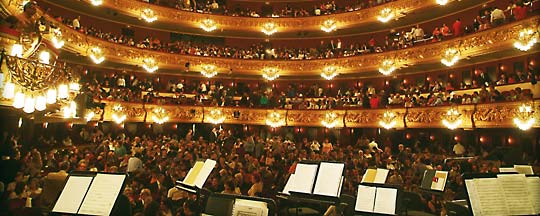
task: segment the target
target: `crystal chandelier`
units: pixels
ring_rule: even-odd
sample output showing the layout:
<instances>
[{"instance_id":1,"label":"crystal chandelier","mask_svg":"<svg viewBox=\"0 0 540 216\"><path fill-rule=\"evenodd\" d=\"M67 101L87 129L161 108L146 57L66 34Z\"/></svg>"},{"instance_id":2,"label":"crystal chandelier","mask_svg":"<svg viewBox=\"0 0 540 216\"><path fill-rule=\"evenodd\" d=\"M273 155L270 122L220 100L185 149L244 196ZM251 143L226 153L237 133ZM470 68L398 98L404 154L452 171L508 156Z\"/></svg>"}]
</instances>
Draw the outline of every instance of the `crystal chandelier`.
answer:
<instances>
[{"instance_id":1,"label":"crystal chandelier","mask_svg":"<svg viewBox=\"0 0 540 216\"><path fill-rule=\"evenodd\" d=\"M379 120L379 125L386 129L390 129L394 127L397 123L396 118L396 114L393 112L389 111L385 111L380 121Z\"/></svg>"},{"instance_id":2,"label":"crystal chandelier","mask_svg":"<svg viewBox=\"0 0 540 216\"><path fill-rule=\"evenodd\" d=\"M223 123L226 118L223 114L221 110L219 109L212 109L209 113L209 114L206 118L210 123L215 124L219 124Z\"/></svg>"},{"instance_id":3,"label":"crystal chandelier","mask_svg":"<svg viewBox=\"0 0 540 216\"><path fill-rule=\"evenodd\" d=\"M323 70L322 74L321 72L321 77L322 77L327 80L331 80L336 76L338 75L337 71L337 67L335 66L326 66Z\"/></svg>"},{"instance_id":4,"label":"crystal chandelier","mask_svg":"<svg viewBox=\"0 0 540 216\"><path fill-rule=\"evenodd\" d=\"M59 49L63 47L65 43L62 39L62 33L60 29L58 28L54 28L56 29L52 29L52 34L51 39L52 43L55 48Z\"/></svg>"},{"instance_id":5,"label":"crystal chandelier","mask_svg":"<svg viewBox=\"0 0 540 216\"><path fill-rule=\"evenodd\" d=\"M279 76L279 70L277 68L273 67L267 67L263 69L263 73L262 76L267 80L272 81L278 78Z\"/></svg>"},{"instance_id":6,"label":"crystal chandelier","mask_svg":"<svg viewBox=\"0 0 540 216\"><path fill-rule=\"evenodd\" d=\"M337 126L339 122L339 120L337 114L333 112L329 112L325 114L325 118L321 121L322 125L326 127L327 128L333 128Z\"/></svg>"},{"instance_id":7,"label":"crystal chandelier","mask_svg":"<svg viewBox=\"0 0 540 216\"><path fill-rule=\"evenodd\" d=\"M517 127L522 130L527 130L531 128L534 124L536 120L533 115L534 111L532 110L532 106L528 105L524 103L518 108L518 112L515 113L515 116L513 120Z\"/></svg>"},{"instance_id":8,"label":"crystal chandelier","mask_svg":"<svg viewBox=\"0 0 540 216\"><path fill-rule=\"evenodd\" d=\"M114 122L118 124L119 124L123 123L126 119L127 117L125 113L124 115L124 108L119 104L115 104L112 109L112 114L111 116Z\"/></svg>"},{"instance_id":9,"label":"crystal chandelier","mask_svg":"<svg viewBox=\"0 0 540 216\"><path fill-rule=\"evenodd\" d=\"M456 108L450 108L443 117L443 118L442 122L448 129L453 130L459 127L462 123L461 115Z\"/></svg>"},{"instance_id":10,"label":"crystal chandelier","mask_svg":"<svg viewBox=\"0 0 540 216\"><path fill-rule=\"evenodd\" d=\"M90 0L91 4L95 6L99 6L103 4L103 0Z\"/></svg>"},{"instance_id":11,"label":"crystal chandelier","mask_svg":"<svg viewBox=\"0 0 540 216\"><path fill-rule=\"evenodd\" d=\"M395 14L392 9L388 8L385 8L381 10L379 16L378 14L377 19L381 22L385 23L394 18Z\"/></svg>"},{"instance_id":12,"label":"crystal chandelier","mask_svg":"<svg viewBox=\"0 0 540 216\"><path fill-rule=\"evenodd\" d=\"M514 43L514 47L522 51L528 51L538 40L538 33L535 31L529 28L525 29L523 29L519 32L519 36Z\"/></svg>"},{"instance_id":13,"label":"crystal chandelier","mask_svg":"<svg viewBox=\"0 0 540 216\"><path fill-rule=\"evenodd\" d=\"M217 75L218 74L216 65L206 64L201 66L201 74L206 77L209 78L211 78Z\"/></svg>"},{"instance_id":14,"label":"crystal chandelier","mask_svg":"<svg viewBox=\"0 0 540 216\"><path fill-rule=\"evenodd\" d=\"M98 64L102 63L105 59L103 51L98 47L97 46L89 49L89 56L92 61L96 64Z\"/></svg>"},{"instance_id":15,"label":"crystal chandelier","mask_svg":"<svg viewBox=\"0 0 540 216\"><path fill-rule=\"evenodd\" d=\"M147 72L152 73L156 71L159 67L158 67L157 63L154 58L147 58L143 60L143 64L142 66Z\"/></svg>"},{"instance_id":16,"label":"crystal chandelier","mask_svg":"<svg viewBox=\"0 0 540 216\"><path fill-rule=\"evenodd\" d=\"M150 23L156 21L158 19L153 10L149 8L146 8L141 11L141 18L145 20L146 22Z\"/></svg>"},{"instance_id":17,"label":"crystal chandelier","mask_svg":"<svg viewBox=\"0 0 540 216\"><path fill-rule=\"evenodd\" d=\"M396 68L394 61L390 59L385 59L381 64L379 68L379 72L383 74L384 75L390 75L394 70L395 72Z\"/></svg>"},{"instance_id":18,"label":"crystal chandelier","mask_svg":"<svg viewBox=\"0 0 540 216\"><path fill-rule=\"evenodd\" d=\"M264 34L269 35L271 35L277 32L277 27L275 23L273 22L268 22L264 24L263 24L261 28L261 30Z\"/></svg>"},{"instance_id":19,"label":"crystal chandelier","mask_svg":"<svg viewBox=\"0 0 540 216\"><path fill-rule=\"evenodd\" d=\"M320 25L321 30L328 33L336 30L337 29L337 25L336 21L332 20L333 19L327 19L329 20L325 20L321 26Z\"/></svg>"},{"instance_id":20,"label":"crystal chandelier","mask_svg":"<svg viewBox=\"0 0 540 216\"><path fill-rule=\"evenodd\" d=\"M266 123L269 126L273 128L280 127L284 125L285 125L285 121L284 117L281 116L281 114L275 111L273 111L267 116Z\"/></svg>"},{"instance_id":21,"label":"crystal chandelier","mask_svg":"<svg viewBox=\"0 0 540 216\"><path fill-rule=\"evenodd\" d=\"M204 20L200 22L200 28L207 32L211 32L217 29L217 25L216 22L211 19L204 19Z\"/></svg>"},{"instance_id":22,"label":"crystal chandelier","mask_svg":"<svg viewBox=\"0 0 540 216\"><path fill-rule=\"evenodd\" d=\"M441 63L449 67L454 65L459 60L459 56L460 52L456 49L452 48L450 48L446 50L441 60Z\"/></svg>"},{"instance_id":23,"label":"crystal chandelier","mask_svg":"<svg viewBox=\"0 0 540 216\"><path fill-rule=\"evenodd\" d=\"M156 107L158 108L153 109L153 114L152 119L155 123L160 124L162 124L168 121L169 119L168 115L166 114L166 110L160 107Z\"/></svg>"},{"instance_id":24,"label":"crystal chandelier","mask_svg":"<svg viewBox=\"0 0 540 216\"><path fill-rule=\"evenodd\" d=\"M440 5L446 5L448 2L448 0L436 0L436 3Z\"/></svg>"}]
</instances>

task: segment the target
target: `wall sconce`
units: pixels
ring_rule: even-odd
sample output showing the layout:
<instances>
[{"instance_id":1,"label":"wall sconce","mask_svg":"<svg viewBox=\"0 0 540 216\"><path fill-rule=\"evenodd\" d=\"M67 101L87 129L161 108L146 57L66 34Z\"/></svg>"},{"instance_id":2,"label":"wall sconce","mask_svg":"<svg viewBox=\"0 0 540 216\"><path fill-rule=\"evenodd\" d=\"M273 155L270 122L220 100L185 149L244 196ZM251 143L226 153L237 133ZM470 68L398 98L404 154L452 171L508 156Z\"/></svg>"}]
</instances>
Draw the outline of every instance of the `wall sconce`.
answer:
<instances>
[{"instance_id":1,"label":"wall sconce","mask_svg":"<svg viewBox=\"0 0 540 216\"><path fill-rule=\"evenodd\" d=\"M91 59L95 64L99 64L103 62L105 59L103 51L98 47L91 47L89 51L89 56Z\"/></svg>"},{"instance_id":2,"label":"wall sconce","mask_svg":"<svg viewBox=\"0 0 540 216\"><path fill-rule=\"evenodd\" d=\"M62 39L62 33L60 29L58 28L56 28L52 30L52 34L51 39L52 43L55 48L59 49L63 47L65 43Z\"/></svg>"},{"instance_id":3,"label":"wall sconce","mask_svg":"<svg viewBox=\"0 0 540 216\"><path fill-rule=\"evenodd\" d=\"M531 128L534 124L536 120L533 115L534 111L532 110L532 106L528 105L524 103L518 108L518 112L515 113L515 116L513 120L517 127L522 130L527 130Z\"/></svg>"},{"instance_id":4,"label":"wall sconce","mask_svg":"<svg viewBox=\"0 0 540 216\"><path fill-rule=\"evenodd\" d=\"M528 51L538 40L537 32L529 28L525 29L523 29L519 32L519 36L514 43L514 47L522 51Z\"/></svg>"},{"instance_id":5,"label":"wall sconce","mask_svg":"<svg viewBox=\"0 0 540 216\"><path fill-rule=\"evenodd\" d=\"M436 3L443 6L447 4L448 2L448 0L436 0Z\"/></svg>"},{"instance_id":6,"label":"wall sconce","mask_svg":"<svg viewBox=\"0 0 540 216\"><path fill-rule=\"evenodd\" d=\"M77 106L75 102L73 101L70 102L70 103L63 106L62 110L63 114L63 118L75 118L76 114L76 110Z\"/></svg>"},{"instance_id":7,"label":"wall sconce","mask_svg":"<svg viewBox=\"0 0 540 216\"><path fill-rule=\"evenodd\" d=\"M103 0L90 0L91 4L95 6L99 6L103 4Z\"/></svg>"},{"instance_id":8,"label":"wall sconce","mask_svg":"<svg viewBox=\"0 0 540 216\"><path fill-rule=\"evenodd\" d=\"M393 128L397 123L396 118L396 114L393 112L389 111L385 111L380 121L379 120L379 125L388 130L389 129Z\"/></svg>"},{"instance_id":9,"label":"wall sconce","mask_svg":"<svg viewBox=\"0 0 540 216\"><path fill-rule=\"evenodd\" d=\"M395 17L395 14L393 10L389 8L385 8L381 10L380 13L377 17L377 19L381 22L385 23L389 21L390 20Z\"/></svg>"},{"instance_id":10,"label":"wall sconce","mask_svg":"<svg viewBox=\"0 0 540 216\"><path fill-rule=\"evenodd\" d=\"M449 67L454 65L454 64L458 62L460 53L457 49L451 48L450 48L446 50L441 60L441 63Z\"/></svg>"},{"instance_id":11,"label":"wall sconce","mask_svg":"<svg viewBox=\"0 0 540 216\"><path fill-rule=\"evenodd\" d=\"M459 127L462 123L461 115L456 108L450 108L443 117L443 118L442 122L448 129L453 130Z\"/></svg>"},{"instance_id":12,"label":"wall sconce","mask_svg":"<svg viewBox=\"0 0 540 216\"><path fill-rule=\"evenodd\" d=\"M226 118L223 114L221 110L219 109L212 109L207 117L206 117L209 122L216 125L219 124L223 123Z\"/></svg>"},{"instance_id":13,"label":"wall sconce","mask_svg":"<svg viewBox=\"0 0 540 216\"><path fill-rule=\"evenodd\" d=\"M111 116L114 122L118 124L119 124L123 123L126 119L127 117L125 113L124 115L124 108L119 104L115 104L112 109L112 113L113 112Z\"/></svg>"},{"instance_id":14,"label":"wall sconce","mask_svg":"<svg viewBox=\"0 0 540 216\"><path fill-rule=\"evenodd\" d=\"M269 35L271 35L277 32L277 27L275 23L273 22L268 22L264 24L263 24L261 28L261 30L264 34Z\"/></svg>"},{"instance_id":15,"label":"wall sconce","mask_svg":"<svg viewBox=\"0 0 540 216\"><path fill-rule=\"evenodd\" d=\"M279 76L279 70L277 68L273 67L267 67L263 69L263 73L262 76L267 80L272 81L278 78Z\"/></svg>"},{"instance_id":16,"label":"wall sconce","mask_svg":"<svg viewBox=\"0 0 540 216\"><path fill-rule=\"evenodd\" d=\"M158 67L157 63L154 58L147 58L143 60L143 64L142 66L147 72L152 73L156 71L159 67Z\"/></svg>"},{"instance_id":17,"label":"wall sconce","mask_svg":"<svg viewBox=\"0 0 540 216\"><path fill-rule=\"evenodd\" d=\"M211 32L217 29L217 25L214 20L208 19L204 19L204 20L200 22L200 28L207 32Z\"/></svg>"},{"instance_id":18,"label":"wall sconce","mask_svg":"<svg viewBox=\"0 0 540 216\"><path fill-rule=\"evenodd\" d=\"M206 77L209 78L216 76L218 73L217 71L217 67L215 65L207 64L201 66L201 74Z\"/></svg>"},{"instance_id":19,"label":"wall sconce","mask_svg":"<svg viewBox=\"0 0 540 216\"><path fill-rule=\"evenodd\" d=\"M143 9L141 13L141 18L145 20L146 22L150 23L156 21L158 19L154 11L149 8L145 8L147 9Z\"/></svg>"},{"instance_id":20,"label":"wall sconce","mask_svg":"<svg viewBox=\"0 0 540 216\"><path fill-rule=\"evenodd\" d=\"M327 80L331 80L336 76L338 75L337 71L337 67L335 66L326 66L323 70L322 74L321 72L321 77L325 78Z\"/></svg>"},{"instance_id":21,"label":"wall sconce","mask_svg":"<svg viewBox=\"0 0 540 216\"><path fill-rule=\"evenodd\" d=\"M339 120L336 113L332 112L328 112L325 114L325 118L321 121L322 125L326 127L327 128L334 128L339 122Z\"/></svg>"},{"instance_id":22,"label":"wall sconce","mask_svg":"<svg viewBox=\"0 0 540 216\"><path fill-rule=\"evenodd\" d=\"M337 25L336 21L332 20L333 19L329 19L325 21L324 21L322 25L320 26L321 30L328 33L336 30L337 29Z\"/></svg>"},{"instance_id":23,"label":"wall sconce","mask_svg":"<svg viewBox=\"0 0 540 216\"><path fill-rule=\"evenodd\" d=\"M269 126L273 128L280 127L284 125L285 125L285 120L278 112L274 111L267 116L266 123Z\"/></svg>"},{"instance_id":24,"label":"wall sconce","mask_svg":"<svg viewBox=\"0 0 540 216\"><path fill-rule=\"evenodd\" d=\"M383 74L384 75L389 75L398 68L395 67L395 65L394 61L390 59L385 59L381 64L379 68L379 72Z\"/></svg>"},{"instance_id":25,"label":"wall sconce","mask_svg":"<svg viewBox=\"0 0 540 216\"><path fill-rule=\"evenodd\" d=\"M169 118L166 113L166 110L160 107L156 107L158 108L153 109L153 114L152 119L155 123L160 124L162 124L168 121L169 119Z\"/></svg>"}]
</instances>

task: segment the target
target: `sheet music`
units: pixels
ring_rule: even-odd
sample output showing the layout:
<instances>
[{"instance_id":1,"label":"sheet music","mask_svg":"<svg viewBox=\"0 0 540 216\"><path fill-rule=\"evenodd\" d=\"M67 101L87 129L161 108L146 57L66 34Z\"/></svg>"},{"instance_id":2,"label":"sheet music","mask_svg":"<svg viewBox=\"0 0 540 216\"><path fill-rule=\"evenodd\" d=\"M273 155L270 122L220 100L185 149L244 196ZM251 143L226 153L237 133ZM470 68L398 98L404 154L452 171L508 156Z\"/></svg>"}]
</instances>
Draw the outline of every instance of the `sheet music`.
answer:
<instances>
[{"instance_id":1,"label":"sheet music","mask_svg":"<svg viewBox=\"0 0 540 216\"><path fill-rule=\"evenodd\" d=\"M532 167L533 166L527 165L514 165L514 169L520 174L533 175L534 173Z\"/></svg>"},{"instance_id":2,"label":"sheet music","mask_svg":"<svg viewBox=\"0 0 540 216\"><path fill-rule=\"evenodd\" d=\"M295 178L303 180L301 181L294 181L294 183L290 190L290 191L306 193L311 193L312 191L314 181L317 174L318 165L316 164L308 164L298 163L296 167L295 174Z\"/></svg>"},{"instance_id":3,"label":"sheet music","mask_svg":"<svg viewBox=\"0 0 540 216\"><path fill-rule=\"evenodd\" d=\"M194 185L199 188L202 188L208 177L214 168L216 164L216 161L209 159L207 159L204 163L204 164L198 175L196 177L196 181L195 179Z\"/></svg>"},{"instance_id":4,"label":"sheet music","mask_svg":"<svg viewBox=\"0 0 540 216\"><path fill-rule=\"evenodd\" d=\"M329 163L321 162L318 173L313 194L323 195L327 196L338 197L341 184L341 180L343 176L344 163Z\"/></svg>"},{"instance_id":5,"label":"sheet music","mask_svg":"<svg viewBox=\"0 0 540 216\"><path fill-rule=\"evenodd\" d=\"M362 185L358 185L358 190L355 207L355 211L368 212L373 212L374 205L376 192L377 187L371 187Z\"/></svg>"},{"instance_id":6,"label":"sheet music","mask_svg":"<svg viewBox=\"0 0 540 216\"><path fill-rule=\"evenodd\" d=\"M384 188L378 187L376 189L375 202L373 210L374 213L390 214L395 215L396 206L397 194L398 190L394 188Z\"/></svg>"},{"instance_id":7,"label":"sheet music","mask_svg":"<svg viewBox=\"0 0 540 216\"><path fill-rule=\"evenodd\" d=\"M295 175L294 173L290 175L288 180L282 192L283 193L289 195L291 194L289 192L291 188L295 183L294 184L295 179Z\"/></svg>"},{"instance_id":8,"label":"sheet music","mask_svg":"<svg viewBox=\"0 0 540 216\"><path fill-rule=\"evenodd\" d=\"M540 214L540 177L534 176L532 177L527 177L526 180L526 185L528 192L529 198L534 207L535 211L535 214Z\"/></svg>"},{"instance_id":9,"label":"sheet music","mask_svg":"<svg viewBox=\"0 0 540 216\"><path fill-rule=\"evenodd\" d=\"M504 197L503 191L498 182L497 178L481 178L479 179L473 179L477 197L480 208L481 215L509 215L508 211Z\"/></svg>"},{"instance_id":10,"label":"sheet music","mask_svg":"<svg viewBox=\"0 0 540 216\"><path fill-rule=\"evenodd\" d=\"M233 207L232 216L268 216L268 210L267 203L260 201L250 200L240 199L236 199Z\"/></svg>"},{"instance_id":11,"label":"sheet music","mask_svg":"<svg viewBox=\"0 0 540 216\"><path fill-rule=\"evenodd\" d=\"M506 168L500 167L499 170L500 173L517 173L517 171L512 167L508 167Z\"/></svg>"},{"instance_id":12,"label":"sheet music","mask_svg":"<svg viewBox=\"0 0 540 216\"><path fill-rule=\"evenodd\" d=\"M480 208L481 208L480 204L478 200L476 189L474 186L474 182L473 179L466 179L465 181L465 185L467 189L468 194L470 203L471 205L470 207L472 211L475 216L481 215L481 213Z\"/></svg>"},{"instance_id":13,"label":"sheet music","mask_svg":"<svg viewBox=\"0 0 540 216\"><path fill-rule=\"evenodd\" d=\"M377 171L376 169L367 169L363 177L361 182L363 183L365 182L369 183L373 183L374 182Z\"/></svg>"},{"instance_id":14,"label":"sheet music","mask_svg":"<svg viewBox=\"0 0 540 216\"><path fill-rule=\"evenodd\" d=\"M113 207L123 185L125 179L125 175L104 174L98 173L95 177L81 206L78 213L80 214L93 215L109 215Z\"/></svg>"},{"instance_id":15,"label":"sheet music","mask_svg":"<svg viewBox=\"0 0 540 216\"><path fill-rule=\"evenodd\" d=\"M386 182L387 176L390 170L386 169L377 168L375 177L373 183L385 184L384 183Z\"/></svg>"},{"instance_id":16,"label":"sheet music","mask_svg":"<svg viewBox=\"0 0 540 216\"><path fill-rule=\"evenodd\" d=\"M498 175L497 179L503 190L506 200L506 204L509 208L509 213L512 215L529 215L534 214L534 208L528 196L523 196L528 193L526 185L526 178L524 174L511 174L509 175Z\"/></svg>"},{"instance_id":17,"label":"sheet music","mask_svg":"<svg viewBox=\"0 0 540 216\"><path fill-rule=\"evenodd\" d=\"M431 189L433 190L444 191L445 186L448 174L448 172L444 171L436 171L434 176L432 180Z\"/></svg>"},{"instance_id":18,"label":"sheet music","mask_svg":"<svg viewBox=\"0 0 540 216\"><path fill-rule=\"evenodd\" d=\"M92 181L93 177L85 176L69 176L69 177L63 190L52 211L55 212L76 214L85 196L86 192Z\"/></svg>"},{"instance_id":19,"label":"sheet music","mask_svg":"<svg viewBox=\"0 0 540 216\"><path fill-rule=\"evenodd\" d=\"M195 184L196 179L203 167L204 163L203 161L197 161L193 167L193 168L190 169L187 174L183 181L183 183L188 184L186 185L194 186Z\"/></svg>"}]
</instances>

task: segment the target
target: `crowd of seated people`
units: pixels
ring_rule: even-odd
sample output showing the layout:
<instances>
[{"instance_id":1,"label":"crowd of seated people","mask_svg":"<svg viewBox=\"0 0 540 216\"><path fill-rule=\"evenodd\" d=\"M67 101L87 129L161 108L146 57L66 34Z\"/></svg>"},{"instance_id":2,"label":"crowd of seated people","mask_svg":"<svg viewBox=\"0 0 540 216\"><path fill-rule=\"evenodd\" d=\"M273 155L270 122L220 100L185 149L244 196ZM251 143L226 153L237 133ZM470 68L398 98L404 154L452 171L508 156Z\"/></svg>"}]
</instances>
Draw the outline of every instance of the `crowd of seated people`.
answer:
<instances>
[{"instance_id":1,"label":"crowd of seated people","mask_svg":"<svg viewBox=\"0 0 540 216\"><path fill-rule=\"evenodd\" d=\"M55 16L57 20L83 33L114 43L145 49L185 55L242 59L265 59L298 60L319 59L345 57L356 56L371 53L378 53L386 51L407 48L415 45L441 41L447 38L458 37L470 33L487 29L509 22L522 19L527 16L528 8L521 3L516 3L512 10L506 12L512 14L505 18L492 19L492 12L503 11L495 7L490 10L484 9L483 15L472 19L467 23L463 23L458 17L452 25L443 24L439 27L435 28L432 33L424 31L420 25L416 25L410 31L406 30L398 31L392 30L389 34L385 35L372 36L368 41L345 44L340 39L325 41L321 41L319 46L308 48L299 48L273 47L268 43L253 44L248 48L244 48L182 40L165 42L155 37L148 36L143 41L135 41L132 37L125 35L116 35L109 32L104 32L96 27L81 25L80 17L72 19ZM377 38L382 38L386 38L382 41L377 41Z\"/></svg>"},{"instance_id":2,"label":"crowd of seated people","mask_svg":"<svg viewBox=\"0 0 540 216\"><path fill-rule=\"evenodd\" d=\"M116 101L155 104L169 104L207 106L233 106L251 108L311 109L360 108L413 107L439 106L453 104L470 104L511 101L523 101L533 99L531 89L522 89L517 86L514 90L500 91L495 87L503 85L531 82L535 86L540 74L537 68L531 66L526 74L519 71L512 73L502 73L497 80L491 80L481 69L473 78L471 83L467 85L463 82L458 86L459 80L436 78L427 80L423 82L401 82L397 85L390 84L379 90L369 83L359 86L342 86L333 90L327 86L315 83L310 86L303 87L293 84L289 84L286 89L277 90L270 85L263 84L256 87L247 87L243 85L226 85L219 81L209 83L205 81L186 84L178 80L172 79L161 83L156 79L141 79L134 75L125 75L112 74L112 76L99 77L95 74L82 77L83 92L95 101ZM457 90L475 89L462 94L455 94Z\"/></svg>"},{"instance_id":3,"label":"crowd of seated people","mask_svg":"<svg viewBox=\"0 0 540 216\"><path fill-rule=\"evenodd\" d=\"M414 205L422 207L424 211L439 215L445 215L445 202L456 199L465 199L466 195L461 174L465 172L486 173L497 173L500 166L507 165L488 153L496 147L487 145L475 145L458 141L454 143L440 143L433 139L419 139L405 142L393 141L388 138L369 139L363 136L354 144L344 146L328 139L320 140L310 140L299 135L270 136L264 137L251 134L240 134L236 131L214 128L208 137L195 137L191 129L185 134L128 136L121 132L116 135L104 134L98 127L81 131L73 140L81 140L77 145L61 148L56 147L50 150L38 149L36 145L24 146L15 138L4 137L2 145L2 154L10 156L9 161L11 165L2 178L5 189L0 192L0 204L4 211L0 215L22 213L26 198L30 197L33 209L50 209L57 195L44 187L53 176L65 176L71 171L99 171L129 173L129 178L123 193L130 202L134 215L190 215L201 207L196 205L193 196L174 187L175 181L183 179L196 160L209 158L217 161L217 165L205 184L205 188L215 193L222 193L275 198L277 192L282 190L289 174L293 173L297 162L303 160L323 161L324 160L345 162L346 166L343 194L355 195L356 188L367 168L385 168L391 170L386 184L399 185L405 190L418 195L421 202ZM419 191L419 186L425 169L448 170L449 175L446 192L441 197ZM532 152L523 151L518 162L538 166L539 162ZM450 157L469 156L464 160L451 160Z\"/></svg>"},{"instance_id":4,"label":"crowd of seated people","mask_svg":"<svg viewBox=\"0 0 540 216\"><path fill-rule=\"evenodd\" d=\"M235 6L234 8L227 8L226 1L216 0L186 0L172 1L162 0L158 1L150 0L141 0L144 2L156 4L169 7L173 7L181 10L190 11L201 13L217 14L231 16L252 17L256 18L261 17L301 17L327 15L331 14L356 11L366 8L377 6L389 2L396 0L380 0L376 1L370 0L358 0L350 5L342 6L336 4L335 1L321 2L317 4L314 4L312 8L295 7L288 4L283 8L276 8L271 13L265 14L260 10L255 10L239 6Z\"/></svg>"}]
</instances>

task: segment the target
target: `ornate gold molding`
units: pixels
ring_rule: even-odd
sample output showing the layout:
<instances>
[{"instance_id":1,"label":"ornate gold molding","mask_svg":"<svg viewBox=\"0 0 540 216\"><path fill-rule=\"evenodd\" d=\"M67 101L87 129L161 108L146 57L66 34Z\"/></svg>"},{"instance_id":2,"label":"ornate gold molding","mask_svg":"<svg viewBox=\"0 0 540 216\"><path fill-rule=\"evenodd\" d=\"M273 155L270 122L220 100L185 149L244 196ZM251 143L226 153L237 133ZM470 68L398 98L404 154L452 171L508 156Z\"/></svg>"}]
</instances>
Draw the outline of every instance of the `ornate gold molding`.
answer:
<instances>
[{"instance_id":1,"label":"ornate gold molding","mask_svg":"<svg viewBox=\"0 0 540 216\"><path fill-rule=\"evenodd\" d=\"M212 64L217 66L219 72L227 72L231 71L240 74L260 75L263 68L271 65L279 68L281 76L294 75L294 76L311 75L318 76L326 65L341 65L340 73L358 73L376 70L382 60L391 57L403 67L426 62L439 62L445 48L452 47L459 49L462 56L475 56L503 50L510 48L522 27L531 27L537 30L540 19L540 15L531 18L500 27L491 29L466 36L436 43L399 50L353 57L326 59L304 60L250 60L195 56L165 53L116 44L80 33L50 18L49 19L61 28L66 42L65 48L73 52L86 55L91 47L98 46L104 51L108 61L112 61L136 65L141 65L144 58L152 57L160 62L158 67L179 70L184 68L184 63L189 62L195 67L191 69L197 70L197 65Z\"/></svg>"}]
</instances>

